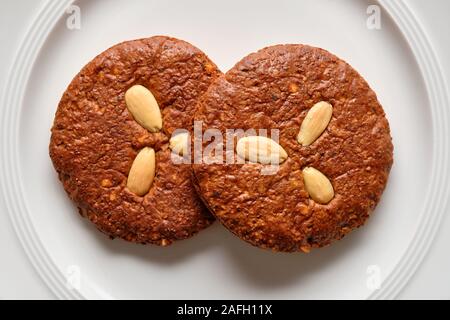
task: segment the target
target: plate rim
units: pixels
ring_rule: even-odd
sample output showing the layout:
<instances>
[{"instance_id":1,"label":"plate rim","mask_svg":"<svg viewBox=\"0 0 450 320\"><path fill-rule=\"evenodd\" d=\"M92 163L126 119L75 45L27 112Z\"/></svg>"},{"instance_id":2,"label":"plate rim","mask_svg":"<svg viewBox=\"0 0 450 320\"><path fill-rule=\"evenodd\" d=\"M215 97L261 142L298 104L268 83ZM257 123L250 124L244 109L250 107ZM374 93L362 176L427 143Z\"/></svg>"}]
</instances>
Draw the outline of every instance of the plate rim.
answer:
<instances>
[{"instance_id":1,"label":"plate rim","mask_svg":"<svg viewBox=\"0 0 450 320\"><path fill-rule=\"evenodd\" d=\"M58 299L86 299L83 293L68 286L64 276L42 243L34 227L24 200L20 168L18 164L18 154L17 141L19 134L19 118L26 87L18 84L27 83L38 55L50 33L67 7L75 1L72 0L45 0L35 16L16 51L8 75L2 98L2 105L7 107L2 108L2 139L1 156L2 162L1 171L2 175L1 188L10 221L28 258L44 282ZM449 150L448 126L449 122L448 115L449 96L445 77L433 46L422 25L405 0L390 1L386 0L377 1L391 17L404 36L417 62L423 78L431 108L433 135L431 176L429 186L436 184L435 192L429 187L413 238L390 274L384 278L380 289L371 293L367 299L394 299L409 281L424 259L438 231L443 214L448 204L449 188L445 182L448 177L447 167Z\"/></svg>"}]
</instances>

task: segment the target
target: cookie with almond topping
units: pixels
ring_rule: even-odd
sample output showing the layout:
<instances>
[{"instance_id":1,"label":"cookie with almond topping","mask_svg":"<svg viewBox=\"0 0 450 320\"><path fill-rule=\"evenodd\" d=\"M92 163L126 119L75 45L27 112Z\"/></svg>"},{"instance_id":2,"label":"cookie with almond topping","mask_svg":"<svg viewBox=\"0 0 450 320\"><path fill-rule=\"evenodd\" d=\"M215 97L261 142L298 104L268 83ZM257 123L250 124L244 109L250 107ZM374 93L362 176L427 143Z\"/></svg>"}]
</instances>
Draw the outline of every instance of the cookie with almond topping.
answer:
<instances>
[{"instance_id":1,"label":"cookie with almond topping","mask_svg":"<svg viewBox=\"0 0 450 320\"><path fill-rule=\"evenodd\" d=\"M174 130L183 128L191 131L193 114L198 99L221 73L213 62L201 51L185 41L163 36L148 38L120 43L102 53L89 62L72 81L63 95L56 112L50 143L50 157L66 192L80 209L80 213L94 223L97 228L111 237L145 244L150 243L165 246L176 240L186 239L210 225L214 219L199 199L190 180L190 164L173 164L170 157L169 140ZM126 106L125 92L137 84L149 90L159 106L163 125L152 132L143 127ZM132 165L141 150L146 150L144 166L151 158L155 167L145 172L145 177L139 177L139 166L135 165L133 183L127 183ZM149 178L153 180L144 188L131 187Z\"/></svg>"},{"instance_id":2,"label":"cookie with almond topping","mask_svg":"<svg viewBox=\"0 0 450 320\"><path fill-rule=\"evenodd\" d=\"M325 50L304 45L293 44L267 47L244 58L211 85L199 102L194 119L202 122L203 130L219 129L225 137L226 129L260 130L279 130L278 149L286 151L287 155L273 174L263 174L263 169L268 165L260 161L248 161L244 164L213 164L199 163L193 165L193 177L198 191L205 203L222 224L237 236L255 246L284 252L309 251L313 248L323 247L343 237L366 222L380 199L387 182L393 159L393 148L388 121L375 93L359 73L344 61ZM235 157L240 157L239 141L238 148L233 152ZM249 153L241 146L245 158Z\"/></svg>"}]
</instances>

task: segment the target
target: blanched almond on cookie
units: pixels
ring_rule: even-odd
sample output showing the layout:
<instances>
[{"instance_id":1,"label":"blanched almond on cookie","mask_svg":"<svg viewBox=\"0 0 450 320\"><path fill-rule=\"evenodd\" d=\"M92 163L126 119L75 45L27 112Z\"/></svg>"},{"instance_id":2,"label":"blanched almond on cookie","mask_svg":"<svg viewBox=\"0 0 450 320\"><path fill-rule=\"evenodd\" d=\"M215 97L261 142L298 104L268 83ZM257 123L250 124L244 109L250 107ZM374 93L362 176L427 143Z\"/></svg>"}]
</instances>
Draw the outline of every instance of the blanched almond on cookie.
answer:
<instances>
[{"instance_id":1,"label":"blanched almond on cookie","mask_svg":"<svg viewBox=\"0 0 450 320\"><path fill-rule=\"evenodd\" d=\"M252 162L257 162L263 164L279 164L285 161L288 157L287 153L278 143L271 139L263 136L248 136L238 140L236 150L238 155L242 158L248 160Z\"/></svg>"},{"instance_id":2,"label":"blanched almond on cookie","mask_svg":"<svg viewBox=\"0 0 450 320\"><path fill-rule=\"evenodd\" d=\"M127 187L129 190L137 195L142 196L146 194L149 190L152 184L155 174L156 161L155 158L155 152L152 148L146 147L141 150L137 155L132 165L128 176L127 183Z\"/></svg>"},{"instance_id":3,"label":"blanched almond on cookie","mask_svg":"<svg viewBox=\"0 0 450 320\"><path fill-rule=\"evenodd\" d=\"M182 132L184 133L177 134L171 137L170 141L169 142L169 146L173 153L183 156L187 154L190 140L189 142L190 135L186 132Z\"/></svg>"},{"instance_id":4,"label":"blanched almond on cookie","mask_svg":"<svg viewBox=\"0 0 450 320\"><path fill-rule=\"evenodd\" d=\"M306 190L309 194L312 199L318 203L322 204L326 204L330 202L334 197L334 190L332 185L328 178L324 174L318 170L314 168L310 167L303 168L303 177Z\"/></svg>"},{"instance_id":5,"label":"blanched almond on cookie","mask_svg":"<svg viewBox=\"0 0 450 320\"><path fill-rule=\"evenodd\" d=\"M297 141L303 146L308 146L318 139L327 127L331 119L333 111L331 104L323 101L315 104L308 112L306 116L301 125L300 131L297 137Z\"/></svg>"},{"instance_id":6,"label":"blanched almond on cookie","mask_svg":"<svg viewBox=\"0 0 450 320\"><path fill-rule=\"evenodd\" d=\"M148 89L141 85L134 85L126 91L125 96L125 101L128 109L134 118L141 126L145 128L149 131L154 133L160 131L162 127L162 118L160 109L158 104L152 93Z\"/></svg>"}]
</instances>

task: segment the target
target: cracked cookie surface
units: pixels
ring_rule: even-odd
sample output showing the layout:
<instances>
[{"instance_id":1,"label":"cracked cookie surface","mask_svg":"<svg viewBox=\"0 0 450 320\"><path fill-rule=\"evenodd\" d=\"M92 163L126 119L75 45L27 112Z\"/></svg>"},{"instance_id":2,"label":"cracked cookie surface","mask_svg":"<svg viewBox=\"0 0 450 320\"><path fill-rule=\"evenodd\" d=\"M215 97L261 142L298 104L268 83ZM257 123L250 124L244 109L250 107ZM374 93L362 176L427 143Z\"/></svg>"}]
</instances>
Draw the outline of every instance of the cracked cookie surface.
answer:
<instances>
[{"instance_id":1,"label":"cracked cookie surface","mask_svg":"<svg viewBox=\"0 0 450 320\"><path fill-rule=\"evenodd\" d=\"M169 140L173 130L181 128L192 130L192 119L197 100L206 90L212 81L221 74L215 64L202 52L187 42L162 36L124 42L112 47L99 55L86 65L72 81L59 103L52 130L50 145L50 156L66 191L79 208L81 214L93 222L97 228L111 237L118 237L134 242L167 245L174 241L187 238L210 225L214 220L196 194L190 180L190 166L185 164L175 165L170 160ZM137 123L127 109L124 97L126 91L134 85L142 85L151 90L159 104L163 120L163 129L156 133L149 132ZM135 195L126 188L127 176L138 151L146 147L152 147L156 153L156 175L149 192L142 197Z\"/></svg>"},{"instance_id":2,"label":"cracked cookie surface","mask_svg":"<svg viewBox=\"0 0 450 320\"><path fill-rule=\"evenodd\" d=\"M194 119L203 122L203 130L218 128L224 135L225 129L279 129L279 144L287 151L288 158L274 175L261 175L262 164L254 163L222 165L218 164L193 164L193 180L205 203L225 227L244 240L259 247L288 252L302 251L309 252L311 248L325 246L364 224L379 201L386 184L393 159L393 149L388 122L375 94L364 79L348 64L325 50L304 45L278 45L263 49L244 58L229 71L214 82L199 102ZM325 101L333 105L333 115L324 132L307 147L298 143L297 138L301 125L310 108L320 101ZM335 191L334 197L328 204L320 204L311 199L305 187L302 170L309 166L321 171L330 181Z\"/></svg>"}]
</instances>

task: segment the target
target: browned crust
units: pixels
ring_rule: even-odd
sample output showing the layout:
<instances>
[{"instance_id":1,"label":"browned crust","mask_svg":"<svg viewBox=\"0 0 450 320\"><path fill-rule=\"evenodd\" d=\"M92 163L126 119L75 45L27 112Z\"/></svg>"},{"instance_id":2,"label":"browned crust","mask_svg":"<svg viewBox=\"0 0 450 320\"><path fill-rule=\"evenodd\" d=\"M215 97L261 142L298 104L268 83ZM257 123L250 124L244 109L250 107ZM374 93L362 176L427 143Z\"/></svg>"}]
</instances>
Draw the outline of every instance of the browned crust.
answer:
<instances>
[{"instance_id":1,"label":"browned crust","mask_svg":"<svg viewBox=\"0 0 450 320\"><path fill-rule=\"evenodd\" d=\"M375 94L364 80L351 66L325 50L303 45L279 45L263 49L244 58L228 72L213 83L200 101L194 119L203 122L203 129L217 128L224 132L226 128L259 129L280 129L280 143L290 156L282 165L276 175L264 176L260 174L261 164L229 165L193 164L195 182L205 202L222 224L239 237L256 246L281 251L308 251L313 247L321 247L341 238L353 229L363 225L379 201L386 184L393 159L393 149L388 122ZM333 117L328 127L321 137L309 147L303 147L297 143L296 136L308 109L320 101L329 101L333 106ZM303 183L302 168L311 166L323 172L332 182L336 197L327 205L319 205L309 198Z\"/></svg>"},{"instance_id":2,"label":"browned crust","mask_svg":"<svg viewBox=\"0 0 450 320\"><path fill-rule=\"evenodd\" d=\"M173 131L178 128L192 129L192 118L197 100L210 84L220 73L215 64L202 52L187 42L163 36L123 42L103 52L86 65L70 84L59 103L52 130L50 145L50 155L59 177L71 199L78 205L82 214L88 218L102 231L112 237L118 237L134 242L167 245L175 240L187 238L211 224L214 220L198 198L190 181L190 167L186 165L174 165L170 160L168 141ZM150 133L133 120L125 105L124 96L127 88L139 83L150 89L155 96L162 111L164 127L161 133ZM148 194L143 197L136 196L126 189L127 174L138 151L147 146L155 148L157 160L156 177Z\"/></svg>"}]
</instances>

